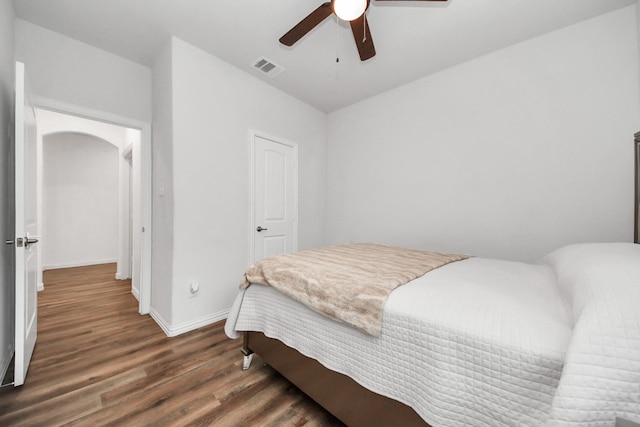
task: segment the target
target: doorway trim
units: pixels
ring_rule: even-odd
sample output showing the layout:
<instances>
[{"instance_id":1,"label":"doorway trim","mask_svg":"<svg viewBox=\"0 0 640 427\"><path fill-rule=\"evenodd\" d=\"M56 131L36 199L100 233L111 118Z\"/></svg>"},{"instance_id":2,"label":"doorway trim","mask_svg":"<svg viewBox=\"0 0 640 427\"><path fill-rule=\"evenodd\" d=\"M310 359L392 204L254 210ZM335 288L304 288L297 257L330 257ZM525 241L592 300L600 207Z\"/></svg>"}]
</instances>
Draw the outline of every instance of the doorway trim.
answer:
<instances>
[{"instance_id":1,"label":"doorway trim","mask_svg":"<svg viewBox=\"0 0 640 427\"><path fill-rule=\"evenodd\" d=\"M299 171L298 166L299 162L298 155L298 144L258 131L250 130L250 147L249 151L250 157L250 215L248 234L249 238L249 266L255 262L255 230L257 226L255 219L255 204L256 188L255 183L256 151L255 146L257 137L287 146L293 149L295 165L295 173L293 177L294 208L293 248L294 252L298 250L298 225L299 207L298 202L299 196L298 187Z\"/></svg>"},{"instance_id":2,"label":"doorway trim","mask_svg":"<svg viewBox=\"0 0 640 427\"><path fill-rule=\"evenodd\" d=\"M39 96L32 96L33 107L107 123L123 127L138 129L141 134L141 220L142 232L140 254L140 277L139 314L149 314L151 306L151 264L152 208L152 166L151 127L150 123L129 118L102 111Z\"/></svg>"}]
</instances>

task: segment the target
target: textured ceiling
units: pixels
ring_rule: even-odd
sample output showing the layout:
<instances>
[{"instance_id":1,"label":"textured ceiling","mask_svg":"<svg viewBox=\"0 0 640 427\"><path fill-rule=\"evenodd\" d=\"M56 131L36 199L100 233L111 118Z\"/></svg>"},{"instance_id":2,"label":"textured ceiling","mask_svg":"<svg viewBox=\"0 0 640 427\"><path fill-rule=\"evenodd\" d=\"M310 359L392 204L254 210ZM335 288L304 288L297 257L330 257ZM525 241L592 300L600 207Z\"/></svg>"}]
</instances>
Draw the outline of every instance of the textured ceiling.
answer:
<instances>
[{"instance_id":1,"label":"textured ceiling","mask_svg":"<svg viewBox=\"0 0 640 427\"><path fill-rule=\"evenodd\" d=\"M446 2L386 2L373 0L367 16L378 55L364 63L359 60L353 37L346 22L338 22L333 15L291 48L279 45L278 38L323 2L316 0L13 0L17 17L149 66L172 34L198 47L323 111L329 112L468 60L562 27L635 3L631 0L452 0ZM273 79L262 75L251 66L261 55L284 67L285 71Z\"/></svg>"}]
</instances>

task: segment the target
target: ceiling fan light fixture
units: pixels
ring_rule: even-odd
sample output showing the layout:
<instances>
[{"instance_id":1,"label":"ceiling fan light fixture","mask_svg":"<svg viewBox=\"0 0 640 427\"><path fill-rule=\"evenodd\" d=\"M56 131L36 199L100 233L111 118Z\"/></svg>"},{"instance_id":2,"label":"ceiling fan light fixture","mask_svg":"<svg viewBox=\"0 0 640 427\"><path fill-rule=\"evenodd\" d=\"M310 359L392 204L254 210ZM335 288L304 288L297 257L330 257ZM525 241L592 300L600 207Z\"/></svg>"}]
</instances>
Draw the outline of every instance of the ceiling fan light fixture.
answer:
<instances>
[{"instance_id":1,"label":"ceiling fan light fixture","mask_svg":"<svg viewBox=\"0 0 640 427\"><path fill-rule=\"evenodd\" d=\"M367 0L332 0L332 4L334 13L341 19L345 21L350 21L354 20L358 18L365 12L367 5Z\"/></svg>"}]
</instances>

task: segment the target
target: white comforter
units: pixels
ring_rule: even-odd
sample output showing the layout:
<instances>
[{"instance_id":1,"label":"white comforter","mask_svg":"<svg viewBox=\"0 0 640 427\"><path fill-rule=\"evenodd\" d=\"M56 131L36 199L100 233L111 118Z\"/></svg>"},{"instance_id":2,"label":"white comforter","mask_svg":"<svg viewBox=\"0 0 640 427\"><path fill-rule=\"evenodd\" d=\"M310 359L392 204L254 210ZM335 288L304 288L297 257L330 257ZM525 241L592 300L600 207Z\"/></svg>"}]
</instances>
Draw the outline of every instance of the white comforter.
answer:
<instances>
[{"instance_id":1,"label":"white comforter","mask_svg":"<svg viewBox=\"0 0 640 427\"><path fill-rule=\"evenodd\" d=\"M599 252L604 246L579 245L551 255L538 265L474 258L444 266L395 290L385 305L381 337L368 336L347 325L323 317L268 287L253 285L237 296L225 328L230 338L238 337L237 331L255 330L280 340L331 369L347 375L371 390L403 402L412 407L432 426L519 426L580 424L612 425L615 415L637 420L640 416L637 397L640 390L639 372L638 315L612 315L636 298L636 313L640 306L634 290L627 299L628 287L640 289L640 248L629 244L608 247L627 253L626 257L637 260L637 267L627 267L614 291L579 290L584 282L576 271L593 270L595 261L584 253ZM623 268L620 261L594 279L592 287L609 289L609 283L596 284L620 276L616 272ZM610 307L604 312L585 308L593 305ZM602 385L606 386L606 404L600 404ZM599 335L595 350L592 339L595 327ZM578 285L557 285L578 280ZM623 342L622 356L615 349Z\"/></svg>"}]
</instances>

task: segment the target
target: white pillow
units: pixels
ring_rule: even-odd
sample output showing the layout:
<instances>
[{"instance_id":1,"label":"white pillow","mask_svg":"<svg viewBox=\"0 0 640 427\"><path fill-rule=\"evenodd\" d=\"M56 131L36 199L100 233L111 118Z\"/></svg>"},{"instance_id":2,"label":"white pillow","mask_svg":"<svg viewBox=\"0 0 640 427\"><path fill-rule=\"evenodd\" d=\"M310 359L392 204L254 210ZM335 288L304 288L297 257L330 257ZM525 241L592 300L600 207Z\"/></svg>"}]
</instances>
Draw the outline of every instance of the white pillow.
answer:
<instances>
[{"instance_id":1,"label":"white pillow","mask_svg":"<svg viewBox=\"0 0 640 427\"><path fill-rule=\"evenodd\" d=\"M566 353L562 376L554 398L549 425L614 426L616 416L640 423L640 245L629 243L574 244L555 251L539 261L550 266L556 274L558 286L572 311L575 325L570 343Z\"/></svg>"}]
</instances>

